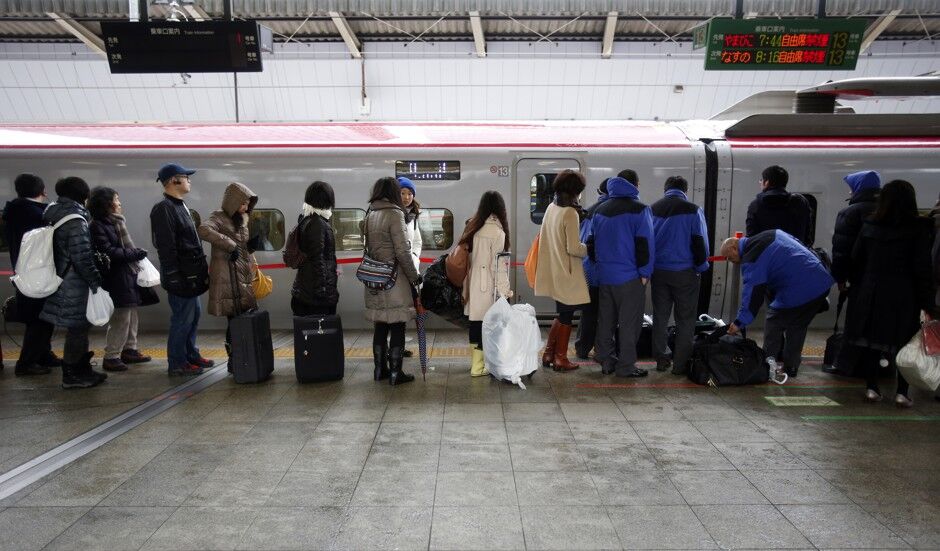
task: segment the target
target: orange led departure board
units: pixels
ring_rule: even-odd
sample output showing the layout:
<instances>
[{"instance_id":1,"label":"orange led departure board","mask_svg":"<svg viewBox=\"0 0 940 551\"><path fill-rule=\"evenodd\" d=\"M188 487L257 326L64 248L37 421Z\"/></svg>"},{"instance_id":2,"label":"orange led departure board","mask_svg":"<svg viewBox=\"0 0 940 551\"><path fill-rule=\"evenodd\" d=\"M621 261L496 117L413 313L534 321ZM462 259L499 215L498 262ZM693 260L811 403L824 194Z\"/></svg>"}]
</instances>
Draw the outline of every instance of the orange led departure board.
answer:
<instances>
[{"instance_id":1,"label":"orange led departure board","mask_svg":"<svg viewBox=\"0 0 940 551\"><path fill-rule=\"evenodd\" d=\"M713 19L704 30L695 33L696 46L702 41L706 47L705 70L853 70L856 66L859 50L867 23L860 19Z\"/></svg>"}]
</instances>

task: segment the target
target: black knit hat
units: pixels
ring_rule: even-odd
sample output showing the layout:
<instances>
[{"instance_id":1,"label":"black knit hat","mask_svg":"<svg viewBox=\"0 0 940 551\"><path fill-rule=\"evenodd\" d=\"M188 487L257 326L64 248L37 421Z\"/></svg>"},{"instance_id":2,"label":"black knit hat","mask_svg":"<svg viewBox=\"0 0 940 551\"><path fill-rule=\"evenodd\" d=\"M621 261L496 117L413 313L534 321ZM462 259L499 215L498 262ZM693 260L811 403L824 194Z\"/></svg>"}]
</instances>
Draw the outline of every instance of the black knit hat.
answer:
<instances>
[{"instance_id":1,"label":"black knit hat","mask_svg":"<svg viewBox=\"0 0 940 551\"><path fill-rule=\"evenodd\" d=\"M33 174L24 173L17 176L14 183L14 187L18 197L23 198L32 198L40 196L44 192L45 188L43 180L39 177Z\"/></svg>"}]
</instances>

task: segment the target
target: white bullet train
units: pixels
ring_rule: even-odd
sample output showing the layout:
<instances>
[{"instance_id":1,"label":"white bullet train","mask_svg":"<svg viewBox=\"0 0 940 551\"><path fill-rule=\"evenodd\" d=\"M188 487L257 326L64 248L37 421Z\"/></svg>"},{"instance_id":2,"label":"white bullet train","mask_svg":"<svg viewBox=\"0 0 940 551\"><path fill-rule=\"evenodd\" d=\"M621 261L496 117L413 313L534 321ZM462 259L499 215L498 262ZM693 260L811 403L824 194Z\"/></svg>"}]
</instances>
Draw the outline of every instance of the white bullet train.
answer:
<instances>
[{"instance_id":1,"label":"white bullet train","mask_svg":"<svg viewBox=\"0 0 940 551\"><path fill-rule=\"evenodd\" d=\"M734 108L722 116L741 119L679 122L370 123L14 125L0 126L0 184L11 199L15 175L26 171L43 177L51 200L56 179L69 175L83 177L91 186L104 185L119 190L134 243L152 250L149 221L150 208L161 198L162 188L155 180L158 167L172 161L197 170L187 203L197 221L219 207L223 189L231 181L243 182L260 196L251 224L252 234L260 234L265 248L255 254L263 270L274 279L275 291L261 303L272 315L273 326L290 327L290 289L295 272L284 267L281 256L286 236L296 222L306 186L315 179L330 182L336 193L336 212L333 218L341 272L339 313L347 327L363 327L363 288L354 276L362 246L358 222L364 215L370 187L380 176L404 175L414 179L422 209L423 261L429 262L450 248L485 190L498 189L507 200L515 270L513 286L519 299L534 304L540 313L550 313L552 302L532 296L521 267L551 193L552 176L564 169L581 169L589 182L581 203L592 204L598 183L628 167L638 172L641 200L649 204L662 197L665 178L678 174L690 181L690 198L705 209L713 251L724 238L744 229L746 208L759 190L759 175L765 167L778 163L790 172L789 190L807 195L815 208L816 245L829 249L836 213L847 205L848 189L841 178L860 169L877 169L885 180L901 178L914 183L922 209L933 207L940 190L940 115L888 115L771 113L737 117ZM703 277L700 311L731 319L737 300L729 266L719 261ZM169 314L165 301L140 317L144 328L165 328ZM0 271L9 276L11 267L2 242ZM817 318L817 325L831 324L831 314ZM223 326L205 316L204 327ZM13 293L6 281L2 291ZM856 86L852 94L866 95Z\"/></svg>"}]
</instances>

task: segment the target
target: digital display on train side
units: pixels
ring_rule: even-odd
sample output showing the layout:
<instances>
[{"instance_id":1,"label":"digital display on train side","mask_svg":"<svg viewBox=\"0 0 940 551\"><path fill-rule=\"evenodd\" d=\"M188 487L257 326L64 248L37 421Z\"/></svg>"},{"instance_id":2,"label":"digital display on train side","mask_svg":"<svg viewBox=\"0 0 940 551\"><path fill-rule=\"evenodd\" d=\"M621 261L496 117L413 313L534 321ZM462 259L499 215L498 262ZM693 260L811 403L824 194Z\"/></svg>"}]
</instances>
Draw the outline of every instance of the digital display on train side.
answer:
<instances>
[{"instance_id":1,"label":"digital display on train side","mask_svg":"<svg viewBox=\"0 0 940 551\"><path fill-rule=\"evenodd\" d=\"M714 19L707 25L705 70L800 70L813 69L836 70L851 70L855 69L867 22L861 19Z\"/></svg>"},{"instance_id":2,"label":"digital display on train side","mask_svg":"<svg viewBox=\"0 0 940 551\"><path fill-rule=\"evenodd\" d=\"M155 21L151 22L101 22L102 34L111 73L186 73L209 72L262 72L261 44L258 24L253 21L217 21L185 22Z\"/></svg>"},{"instance_id":3,"label":"digital display on train side","mask_svg":"<svg viewBox=\"0 0 940 551\"><path fill-rule=\"evenodd\" d=\"M396 163L396 176L402 176L414 180L459 180L461 176L460 169L460 162L456 161L398 160Z\"/></svg>"}]
</instances>

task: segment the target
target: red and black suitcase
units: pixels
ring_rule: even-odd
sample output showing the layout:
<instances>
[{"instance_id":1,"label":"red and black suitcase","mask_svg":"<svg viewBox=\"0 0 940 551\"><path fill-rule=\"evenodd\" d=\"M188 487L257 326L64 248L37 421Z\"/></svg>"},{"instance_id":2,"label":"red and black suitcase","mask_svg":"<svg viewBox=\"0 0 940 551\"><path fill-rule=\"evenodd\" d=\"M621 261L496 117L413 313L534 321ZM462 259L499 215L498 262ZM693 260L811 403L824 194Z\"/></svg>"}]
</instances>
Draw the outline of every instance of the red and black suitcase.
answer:
<instances>
[{"instance_id":1,"label":"red and black suitcase","mask_svg":"<svg viewBox=\"0 0 940 551\"><path fill-rule=\"evenodd\" d=\"M298 383L333 381L343 379L345 362L342 325L339 315L314 315L310 316L297 316L293 317L295 370Z\"/></svg>"}]
</instances>

